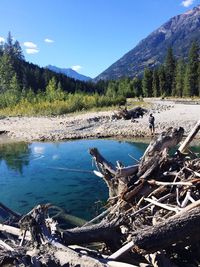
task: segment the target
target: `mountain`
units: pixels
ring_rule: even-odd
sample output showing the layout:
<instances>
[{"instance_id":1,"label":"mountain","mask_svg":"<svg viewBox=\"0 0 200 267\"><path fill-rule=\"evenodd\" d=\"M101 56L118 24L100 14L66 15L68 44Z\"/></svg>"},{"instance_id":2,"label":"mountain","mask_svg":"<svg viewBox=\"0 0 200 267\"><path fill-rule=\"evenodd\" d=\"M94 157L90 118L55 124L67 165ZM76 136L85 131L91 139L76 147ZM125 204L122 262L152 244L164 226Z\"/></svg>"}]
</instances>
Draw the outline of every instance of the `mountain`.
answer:
<instances>
[{"instance_id":1,"label":"mountain","mask_svg":"<svg viewBox=\"0 0 200 267\"><path fill-rule=\"evenodd\" d=\"M145 67L150 67L152 68L162 63L163 63L168 48L172 46L174 54L177 58L181 56L186 58L192 41L195 40L200 44L200 6L198 6L185 13L176 16L172 18L167 22L144 39L134 48L127 53L121 58L113 64L107 69L95 78L96 81L102 79L102 80L117 79L127 76L132 77L136 75L141 75Z\"/></svg>"},{"instance_id":2,"label":"mountain","mask_svg":"<svg viewBox=\"0 0 200 267\"><path fill-rule=\"evenodd\" d=\"M74 69L68 68L59 68L55 66L50 65L49 64L46 68L57 73L60 73L65 75L71 78L73 78L77 80L83 81L87 81L91 80L91 78L80 74L73 70Z\"/></svg>"}]
</instances>

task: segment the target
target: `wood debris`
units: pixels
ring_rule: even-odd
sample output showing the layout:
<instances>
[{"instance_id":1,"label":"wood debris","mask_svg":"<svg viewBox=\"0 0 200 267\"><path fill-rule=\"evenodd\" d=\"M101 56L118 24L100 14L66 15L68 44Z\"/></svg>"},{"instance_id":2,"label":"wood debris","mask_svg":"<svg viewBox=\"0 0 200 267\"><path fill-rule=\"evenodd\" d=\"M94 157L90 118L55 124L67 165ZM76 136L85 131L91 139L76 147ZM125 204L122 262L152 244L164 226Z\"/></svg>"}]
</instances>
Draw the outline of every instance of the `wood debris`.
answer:
<instances>
[{"instance_id":1,"label":"wood debris","mask_svg":"<svg viewBox=\"0 0 200 267\"><path fill-rule=\"evenodd\" d=\"M156 139L152 141L141 159L136 165L125 167L119 161L115 166L105 159L96 148L90 149L90 153L95 161L97 169L95 173L104 179L109 189L109 198L107 204L107 210L81 227L65 230L60 230L59 226L55 220L48 215L48 210L52 208L50 204L36 206L29 213L22 216L10 210L1 203L0 210L10 215L10 219L0 225L0 266L105 266L193 266L199 266L200 261L200 159L198 155L187 151L188 146L200 128L199 121L186 140L181 146L177 148L183 137L184 129L181 127L177 129L171 128L164 132ZM93 250L88 248L94 242L97 249ZM170 151L174 148L176 152Z\"/></svg>"}]
</instances>

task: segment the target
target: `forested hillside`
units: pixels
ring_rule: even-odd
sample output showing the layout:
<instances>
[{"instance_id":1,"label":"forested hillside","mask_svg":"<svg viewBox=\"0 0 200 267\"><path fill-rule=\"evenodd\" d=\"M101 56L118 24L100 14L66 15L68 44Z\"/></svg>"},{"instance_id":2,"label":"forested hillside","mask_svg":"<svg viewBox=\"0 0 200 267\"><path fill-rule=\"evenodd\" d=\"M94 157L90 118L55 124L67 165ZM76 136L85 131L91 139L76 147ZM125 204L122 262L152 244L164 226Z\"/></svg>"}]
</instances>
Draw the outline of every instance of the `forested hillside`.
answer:
<instances>
[{"instance_id":1,"label":"forested hillside","mask_svg":"<svg viewBox=\"0 0 200 267\"><path fill-rule=\"evenodd\" d=\"M150 68L146 68L142 77L135 76L134 78L126 77L122 79L118 80L103 81L101 80L96 83L79 81L69 78L62 74L55 73L45 68L40 68L39 66L26 62L23 55L22 50L18 41L13 42L10 32L8 35L7 42L1 44L0 51L0 115L52 115L61 114L78 111L107 106L118 105L125 102L126 98L131 97L164 97L168 96L183 97L191 97L200 96L200 61L199 46L196 41L192 42L186 62L183 58L176 59L172 48L167 49L164 63L154 69Z\"/></svg>"},{"instance_id":2,"label":"forested hillside","mask_svg":"<svg viewBox=\"0 0 200 267\"><path fill-rule=\"evenodd\" d=\"M115 105L122 100L120 97L116 98L109 97L105 95L107 86L107 82L101 81L97 83L88 82L84 82L67 77L63 74L59 74L45 68L40 68L39 66L26 62L23 55L22 50L18 41L14 41L10 33L9 34L6 42L0 44L0 107L2 113L14 115L23 114L59 114L97 107L112 105Z\"/></svg>"},{"instance_id":3,"label":"forested hillside","mask_svg":"<svg viewBox=\"0 0 200 267\"><path fill-rule=\"evenodd\" d=\"M96 81L101 79L106 80L112 80L120 79L124 77L133 77L137 75L142 75L145 68L154 68L163 63L166 54L166 50L170 47L172 47L176 58L182 58L187 59L188 52L191 45L191 40L196 40L200 45L200 6L198 6L182 14L176 16L172 18L160 27L147 36L147 37L138 43L138 45L131 50L114 63L106 70L96 77Z\"/></svg>"},{"instance_id":4,"label":"forested hillside","mask_svg":"<svg viewBox=\"0 0 200 267\"><path fill-rule=\"evenodd\" d=\"M137 77L132 78L126 77L124 79L118 80L109 81L107 91L107 95L111 96L114 95L122 95L128 97L164 97L168 96L183 97L191 97L200 96L200 51L198 43L194 41L191 45L188 56L187 62L182 58L176 59L173 52L173 48L169 48L166 52L166 56L163 64L153 69L147 67L144 71L143 77Z\"/></svg>"}]
</instances>

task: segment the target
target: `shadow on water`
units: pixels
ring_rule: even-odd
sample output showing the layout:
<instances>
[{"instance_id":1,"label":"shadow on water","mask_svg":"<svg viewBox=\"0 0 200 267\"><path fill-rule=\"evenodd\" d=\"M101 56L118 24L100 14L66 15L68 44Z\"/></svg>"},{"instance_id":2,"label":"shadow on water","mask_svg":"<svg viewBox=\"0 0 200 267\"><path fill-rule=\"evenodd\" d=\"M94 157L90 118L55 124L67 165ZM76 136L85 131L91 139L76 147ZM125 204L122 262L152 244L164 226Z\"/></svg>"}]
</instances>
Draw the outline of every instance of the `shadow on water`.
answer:
<instances>
[{"instance_id":1,"label":"shadow on water","mask_svg":"<svg viewBox=\"0 0 200 267\"><path fill-rule=\"evenodd\" d=\"M9 169L19 172L21 175L23 172L23 168L24 166L28 166L29 162L30 155L31 153L31 149L30 149L28 144L24 142L20 142L18 143L14 143L0 144L0 160L1 162L4 161Z\"/></svg>"}]
</instances>

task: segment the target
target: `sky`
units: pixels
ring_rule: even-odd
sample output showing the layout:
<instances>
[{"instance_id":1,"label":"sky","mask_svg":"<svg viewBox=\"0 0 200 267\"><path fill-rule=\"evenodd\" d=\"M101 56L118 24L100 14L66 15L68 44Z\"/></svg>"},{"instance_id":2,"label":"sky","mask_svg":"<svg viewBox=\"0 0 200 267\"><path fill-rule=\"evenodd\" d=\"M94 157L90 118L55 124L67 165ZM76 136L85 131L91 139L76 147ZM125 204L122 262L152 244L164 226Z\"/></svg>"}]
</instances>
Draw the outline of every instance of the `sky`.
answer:
<instances>
[{"instance_id":1,"label":"sky","mask_svg":"<svg viewBox=\"0 0 200 267\"><path fill-rule=\"evenodd\" d=\"M22 48L26 60L42 67L49 65L53 65L62 68L71 68L86 76L93 78L97 76L134 47L151 32L155 30L172 17L185 12L190 9L200 4L200 0L1 0L0 9L0 41L4 41L10 31L14 39L19 41Z\"/></svg>"}]
</instances>

